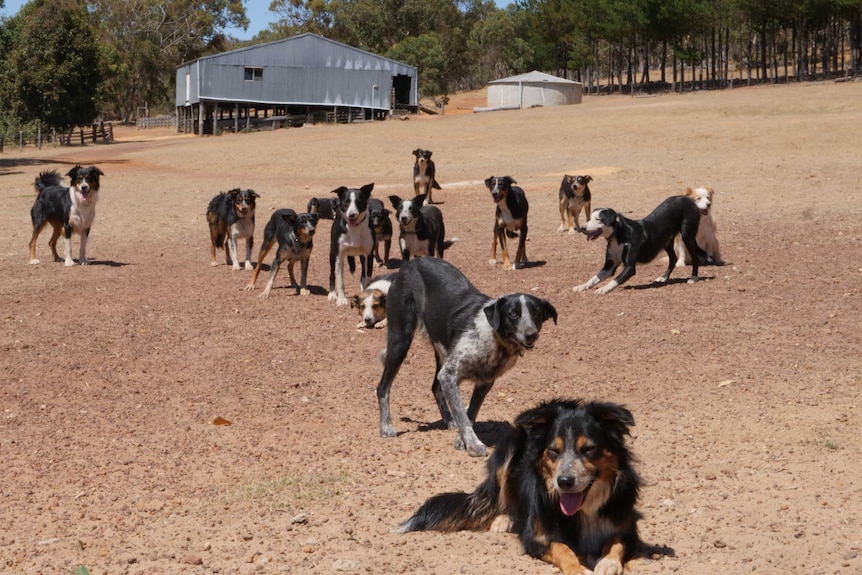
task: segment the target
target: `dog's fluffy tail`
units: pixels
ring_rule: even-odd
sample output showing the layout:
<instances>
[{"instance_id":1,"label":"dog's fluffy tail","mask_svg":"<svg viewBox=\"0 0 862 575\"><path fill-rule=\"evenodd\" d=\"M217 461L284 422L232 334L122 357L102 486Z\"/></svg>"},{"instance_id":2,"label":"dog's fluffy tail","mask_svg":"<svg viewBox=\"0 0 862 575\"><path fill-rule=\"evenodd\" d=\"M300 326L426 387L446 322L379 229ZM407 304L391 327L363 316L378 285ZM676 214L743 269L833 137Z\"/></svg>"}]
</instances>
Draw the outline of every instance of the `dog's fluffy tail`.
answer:
<instances>
[{"instance_id":1,"label":"dog's fluffy tail","mask_svg":"<svg viewBox=\"0 0 862 575\"><path fill-rule=\"evenodd\" d=\"M35 180L34 185L35 190L38 196L45 188L53 186L61 186L63 183L60 175L56 170L42 171Z\"/></svg>"},{"instance_id":2,"label":"dog's fluffy tail","mask_svg":"<svg viewBox=\"0 0 862 575\"><path fill-rule=\"evenodd\" d=\"M459 237L455 237L450 239L443 242L443 249L444 251L451 247L453 244L459 241Z\"/></svg>"},{"instance_id":3,"label":"dog's fluffy tail","mask_svg":"<svg viewBox=\"0 0 862 575\"><path fill-rule=\"evenodd\" d=\"M431 497L417 510L411 518L400 525L399 532L404 533L415 531L430 531L453 532L464 530L477 531L488 531L498 514L494 500L496 499L486 491L483 484L476 492L470 494L461 492L453 493L444 493Z\"/></svg>"}]
</instances>

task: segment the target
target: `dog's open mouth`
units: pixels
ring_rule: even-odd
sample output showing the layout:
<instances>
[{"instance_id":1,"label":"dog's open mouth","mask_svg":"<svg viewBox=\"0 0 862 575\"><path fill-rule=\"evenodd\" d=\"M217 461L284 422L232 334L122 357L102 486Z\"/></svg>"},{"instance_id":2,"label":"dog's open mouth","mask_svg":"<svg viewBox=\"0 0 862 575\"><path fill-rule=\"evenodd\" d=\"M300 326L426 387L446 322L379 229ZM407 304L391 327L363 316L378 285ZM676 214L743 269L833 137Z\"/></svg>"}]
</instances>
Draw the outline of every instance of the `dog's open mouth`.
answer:
<instances>
[{"instance_id":1,"label":"dog's open mouth","mask_svg":"<svg viewBox=\"0 0 862 575\"><path fill-rule=\"evenodd\" d=\"M578 492L576 493L560 493L560 508L562 513L567 516L572 516L578 511L583 504L584 498L584 492Z\"/></svg>"},{"instance_id":2,"label":"dog's open mouth","mask_svg":"<svg viewBox=\"0 0 862 575\"><path fill-rule=\"evenodd\" d=\"M710 215L709 214L709 210L707 209L700 209L700 211L701 215L706 216Z\"/></svg>"},{"instance_id":3,"label":"dog's open mouth","mask_svg":"<svg viewBox=\"0 0 862 575\"><path fill-rule=\"evenodd\" d=\"M588 231L584 231L585 234L588 241L590 241L594 240L600 236L603 230L599 229L598 230Z\"/></svg>"}]
</instances>

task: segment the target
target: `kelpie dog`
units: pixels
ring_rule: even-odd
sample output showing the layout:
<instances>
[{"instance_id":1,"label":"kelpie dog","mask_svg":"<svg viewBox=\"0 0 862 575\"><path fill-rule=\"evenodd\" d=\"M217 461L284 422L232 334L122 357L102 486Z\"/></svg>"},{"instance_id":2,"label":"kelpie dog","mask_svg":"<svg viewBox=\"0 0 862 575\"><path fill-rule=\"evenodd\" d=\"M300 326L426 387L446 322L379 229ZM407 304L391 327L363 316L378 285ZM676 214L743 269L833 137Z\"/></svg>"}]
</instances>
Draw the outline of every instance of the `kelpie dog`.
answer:
<instances>
[{"instance_id":1,"label":"kelpie dog","mask_svg":"<svg viewBox=\"0 0 862 575\"><path fill-rule=\"evenodd\" d=\"M436 168L434 163L431 159L432 154L431 150L416 149L412 152L415 157L415 161L413 170L414 186L415 195L425 194L429 205L434 203L432 199L432 189L441 189L436 179Z\"/></svg>"},{"instance_id":2,"label":"kelpie dog","mask_svg":"<svg viewBox=\"0 0 862 575\"><path fill-rule=\"evenodd\" d=\"M259 297L264 298L268 297L281 264L287 261L291 287L297 288L297 294L310 295L307 286L307 272L318 218L317 214L304 213L298 214L293 209L279 209L274 212L264 230L263 241L253 275L245 289L253 290L264 259L271 248L277 242L278 248L270 269L270 276L265 289ZM301 279L298 285L294 275L294 264L300 262Z\"/></svg>"},{"instance_id":3,"label":"kelpie dog","mask_svg":"<svg viewBox=\"0 0 862 575\"><path fill-rule=\"evenodd\" d=\"M525 193L521 187L511 185L517 183L511 176L497 177L491 176L485 180L485 185L490 191L496 206L493 233L493 239L489 261L492 265L497 263L496 254L497 241L499 241L502 253L504 270L512 270L527 264L525 245L528 228L527 224L528 204ZM513 263L510 263L507 246L507 237L514 237L519 236L517 251Z\"/></svg>"},{"instance_id":4,"label":"kelpie dog","mask_svg":"<svg viewBox=\"0 0 862 575\"><path fill-rule=\"evenodd\" d=\"M215 250L225 248L226 264L231 265L233 270L239 270L240 266L237 250L237 243L240 238L246 238L246 254L244 268L248 271L252 270L251 258L254 240L255 211L256 199L260 197L254 190L244 190L238 188L223 192L214 197L209 204L206 216L209 224L211 239L211 266L217 266Z\"/></svg>"},{"instance_id":5,"label":"kelpie dog","mask_svg":"<svg viewBox=\"0 0 862 575\"><path fill-rule=\"evenodd\" d=\"M579 222L579 216L582 209L584 211L585 219L589 219L591 212L591 194L588 184L593 178L588 175L564 175L559 190L560 225L558 231L563 233L567 229L570 234L583 230Z\"/></svg>"}]
</instances>

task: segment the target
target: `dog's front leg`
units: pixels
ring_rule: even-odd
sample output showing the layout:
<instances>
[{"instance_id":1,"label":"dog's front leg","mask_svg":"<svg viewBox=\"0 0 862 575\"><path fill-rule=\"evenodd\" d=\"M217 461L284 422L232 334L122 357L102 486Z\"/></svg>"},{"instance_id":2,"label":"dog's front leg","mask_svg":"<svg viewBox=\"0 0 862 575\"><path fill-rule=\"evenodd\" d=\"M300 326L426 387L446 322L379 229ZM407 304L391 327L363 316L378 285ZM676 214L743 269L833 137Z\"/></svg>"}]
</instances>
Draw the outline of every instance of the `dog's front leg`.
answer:
<instances>
[{"instance_id":1,"label":"dog's front leg","mask_svg":"<svg viewBox=\"0 0 862 575\"><path fill-rule=\"evenodd\" d=\"M624 571L623 564L625 553L624 545L618 537L614 537L607 543L604 546L601 559L596 564L593 570L594 575L622 575Z\"/></svg>"},{"instance_id":2,"label":"dog's front leg","mask_svg":"<svg viewBox=\"0 0 862 575\"><path fill-rule=\"evenodd\" d=\"M432 386L432 394L434 395L444 426L451 430L457 430L457 425L453 418L450 410L449 410L445 396L442 391L439 379L436 374ZM439 361L437 368L439 371Z\"/></svg>"},{"instance_id":3,"label":"dog's front leg","mask_svg":"<svg viewBox=\"0 0 862 575\"><path fill-rule=\"evenodd\" d=\"M541 559L556 566L565 575L587 575L591 573L571 548L562 543L556 542L551 542ZM608 573L604 575L612 575Z\"/></svg>"},{"instance_id":4,"label":"dog's front leg","mask_svg":"<svg viewBox=\"0 0 862 575\"><path fill-rule=\"evenodd\" d=\"M307 287L307 275L309 263L310 258L303 258L300 263L300 273L301 275L299 289L297 293L302 296L306 296L310 295L310 291Z\"/></svg>"},{"instance_id":5,"label":"dog's front leg","mask_svg":"<svg viewBox=\"0 0 862 575\"><path fill-rule=\"evenodd\" d=\"M629 265L624 265L622 272L607 284L596 290L596 295L602 295L606 294L627 281L636 274L636 268L634 264Z\"/></svg>"},{"instance_id":6,"label":"dog's front leg","mask_svg":"<svg viewBox=\"0 0 862 575\"><path fill-rule=\"evenodd\" d=\"M479 382L475 384L468 409L467 414L470 421L475 423L479 411L487 395L493 386L495 381L491 381L489 382Z\"/></svg>"},{"instance_id":7,"label":"dog's front leg","mask_svg":"<svg viewBox=\"0 0 862 575\"><path fill-rule=\"evenodd\" d=\"M65 266L69 267L76 265L71 255L72 248L71 247L71 239L72 231L71 227L67 226L64 230L64 252Z\"/></svg>"},{"instance_id":8,"label":"dog's front leg","mask_svg":"<svg viewBox=\"0 0 862 575\"><path fill-rule=\"evenodd\" d=\"M228 249L226 250L228 259L227 264L232 266L232 270L241 270L237 255L237 240L235 235L232 233L228 240Z\"/></svg>"},{"instance_id":9,"label":"dog's front leg","mask_svg":"<svg viewBox=\"0 0 862 575\"><path fill-rule=\"evenodd\" d=\"M603 281L612 275L614 268L610 269L604 268L591 278L591 279L584 283L573 287L573 291L585 291Z\"/></svg>"},{"instance_id":10,"label":"dog's front leg","mask_svg":"<svg viewBox=\"0 0 862 575\"><path fill-rule=\"evenodd\" d=\"M528 228L525 215L525 219L520 231L519 241L514 264L511 269L516 269L517 266L523 267L527 264L526 247Z\"/></svg>"},{"instance_id":11,"label":"dog's front leg","mask_svg":"<svg viewBox=\"0 0 862 575\"><path fill-rule=\"evenodd\" d=\"M246 240L246 256L244 266L245 271L253 271L253 266L251 260L253 248L254 240L253 236L249 236Z\"/></svg>"},{"instance_id":12,"label":"dog's front leg","mask_svg":"<svg viewBox=\"0 0 862 575\"><path fill-rule=\"evenodd\" d=\"M460 391L457 371L448 365L444 365L438 373L441 388L459 431L459 436L454 443L455 449L466 449L469 455L477 457L487 456L488 448L478 439L463 403L463 399Z\"/></svg>"},{"instance_id":13,"label":"dog's front leg","mask_svg":"<svg viewBox=\"0 0 862 575\"><path fill-rule=\"evenodd\" d=\"M499 230L498 224L495 222L493 233L492 244L489 259L489 264L494 265L497 263L496 255ZM503 252L505 255L505 248L503 248Z\"/></svg>"},{"instance_id":14,"label":"dog's front leg","mask_svg":"<svg viewBox=\"0 0 862 575\"><path fill-rule=\"evenodd\" d=\"M331 292L329 298L329 300L335 299L337 306L342 306L348 303L344 290L344 256L340 256L336 258L335 269L335 298Z\"/></svg>"},{"instance_id":15,"label":"dog's front leg","mask_svg":"<svg viewBox=\"0 0 862 575\"><path fill-rule=\"evenodd\" d=\"M88 240L89 233L90 229L86 229L81 233L81 237L79 251L79 263L82 265L86 265L90 263L86 256L86 251Z\"/></svg>"}]
</instances>

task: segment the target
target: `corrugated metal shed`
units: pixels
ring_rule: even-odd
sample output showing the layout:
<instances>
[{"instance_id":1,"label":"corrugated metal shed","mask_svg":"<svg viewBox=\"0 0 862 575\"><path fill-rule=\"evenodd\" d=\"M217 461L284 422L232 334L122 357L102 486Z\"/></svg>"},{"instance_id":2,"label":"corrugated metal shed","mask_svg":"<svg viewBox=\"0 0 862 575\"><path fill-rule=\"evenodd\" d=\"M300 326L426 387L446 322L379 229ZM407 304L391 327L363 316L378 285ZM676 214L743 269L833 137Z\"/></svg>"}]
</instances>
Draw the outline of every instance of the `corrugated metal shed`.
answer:
<instances>
[{"instance_id":1,"label":"corrugated metal shed","mask_svg":"<svg viewBox=\"0 0 862 575\"><path fill-rule=\"evenodd\" d=\"M501 109L578 104L582 102L583 84L536 71L489 82L487 96L488 109Z\"/></svg>"},{"instance_id":2,"label":"corrugated metal shed","mask_svg":"<svg viewBox=\"0 0 862 575\"><path fill-rule=\"evenodd\" d=\"M418 106L418 73L415 67L312 34L308 33L285 39L200 58L176 67L176 105L178 109L212 105L222 109L235 107L284 109L288 115L301 109L307 112L313 109L346 107L364 111L367 116L375 117L399 108L415 111Z\"/></svg>"}]
</instances>

